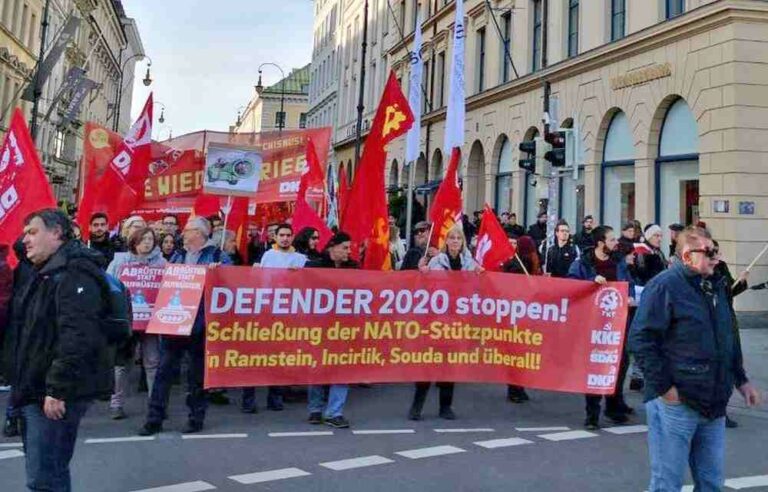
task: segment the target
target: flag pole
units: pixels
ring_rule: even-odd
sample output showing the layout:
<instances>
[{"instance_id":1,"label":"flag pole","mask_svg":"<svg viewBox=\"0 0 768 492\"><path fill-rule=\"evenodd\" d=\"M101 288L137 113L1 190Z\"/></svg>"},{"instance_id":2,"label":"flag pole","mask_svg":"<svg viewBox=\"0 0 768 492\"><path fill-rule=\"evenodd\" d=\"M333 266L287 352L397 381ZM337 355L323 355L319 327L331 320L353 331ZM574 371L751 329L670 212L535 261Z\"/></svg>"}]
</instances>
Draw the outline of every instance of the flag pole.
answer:
<instances>
[{"instance_id":1,"label":"flag pole","mask_svg":"<svg viewBox=\"0 0 768 492\"><path fill-rule=\"evenodd\" d=\"M530 277L531 276L524 264L521 260L517 252L515 252L515 258L518 262L522 268L526 276Z\"/></svg>"},{"instance_id":2,"label":"flag pole","mask_svg":"<svg viewBox=\"0 0 768 492\"><path fill-rule=\"evenodd\" d=\"M409 166L407 193L406 222L406 249L411 248L412 224L412 218L414 194L415 172L415 168L416 162L411 162Z\"/></svg>"},{"instance_id":3,"label":"flag pole","mask_svg":"<svg viewBox=\"0 0 768 492\"><path fill-rule=\"evenodd\" d=\"M758 254L748 266L743 273L747 273L751 271L751 270L754 266L762 257L768 250L768 242L759 254ZM739 282L738 278L733 284L731 288L734 288Z\"/></svg>"},{"instance_id":4,"label":"flag pole","mask_svg":"<svg viewBox=\"0 0 768 492\"><path fill-rule=\"evenodd\" d=\"M430 246L431 242L431 238L434 230L435 225L433 222L430 226L430 228L427 245L425 248L425 251L423 256L422 259L426 257L428 253Z\"/></svg>"},{"instance_id":5,"label":"flag pole","mask_svg":"<svg viewBox=\"0 0 768 492\"><path fill-rule=\"evenodd\" d=\"M229 217L231 213L232 201L232 195L228 195L227 199L226 212L224 217L222 238L220 248L223 252L224 246L227 233L227 224Z\"/></svg>"}]
</instances>

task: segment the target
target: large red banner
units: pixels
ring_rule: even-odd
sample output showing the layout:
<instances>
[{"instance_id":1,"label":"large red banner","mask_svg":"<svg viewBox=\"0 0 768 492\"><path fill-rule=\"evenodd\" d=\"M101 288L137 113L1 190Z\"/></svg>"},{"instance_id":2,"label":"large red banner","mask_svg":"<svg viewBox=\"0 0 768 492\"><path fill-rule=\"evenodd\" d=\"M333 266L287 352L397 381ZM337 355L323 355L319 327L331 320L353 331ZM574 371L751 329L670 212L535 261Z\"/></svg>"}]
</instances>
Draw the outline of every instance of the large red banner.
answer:
<instances>
[{"instance_id":1,"label":"large red banner","mask_svg":"<svg viewBox=\"0 0 768 492\"><path fill-rule=\"evenodd\" d=\"M521 276L499 273L441 272L369 272L365 271L306 269L297 271L224 267L209 271L205 293L207 332L205 387L373 382L439 381L505 383L543 389L596 394L612 394L618 373L627 319L627 283L614 283L604 286L571 280Z\"/></svg>"}]
</instances>

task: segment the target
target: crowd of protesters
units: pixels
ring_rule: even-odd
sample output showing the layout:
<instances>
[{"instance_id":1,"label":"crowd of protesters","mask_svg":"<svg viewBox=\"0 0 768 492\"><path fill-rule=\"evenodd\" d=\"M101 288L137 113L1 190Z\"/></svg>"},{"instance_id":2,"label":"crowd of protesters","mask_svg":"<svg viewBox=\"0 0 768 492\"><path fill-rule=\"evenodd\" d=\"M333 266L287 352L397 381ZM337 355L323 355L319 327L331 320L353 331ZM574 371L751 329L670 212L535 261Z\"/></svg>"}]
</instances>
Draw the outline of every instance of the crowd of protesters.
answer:
<instances>
[{"instance_id":1,"label":"crowd of protesters","mask_svg":"<svg viewBox=\"0 0 768 492\"><path fill-rule=\"evenodd\" d=\"M182 230L174 214L149 222L137 214L123 221L117 234L110 237L108 216L98 213L91 217L87 240L62 211L46 209L27 217L24 233L14 248L20 264L13 272L9 267L9 248L0 246L0 327L4 333L5 374L12 386L3 432L7 437L22 434L26 451L29 487L57 491L70 481L68 468L80 420L93 400L108 398L111 417L117 420L129 417L124 409L131 367L141 366L140 387L148 392L147 412L138 433L149 436L163 431L172 385L185 373L188 418L181 432L194 433L203 430L208 402L228 403L229 398L223 391L204 391L205 323L201 305L190 337L167 337L137 332L113 347L101 328L104 311L104 278L116 277L126 264L252 265L261 268L360 268L351 256L351 236L338 230L319 252L320 231L309 227L295 232L289 223L268 225L265 237L253 235L244 258L238 250L235 236L218 216L189 218ZM655 223L642 227L638 221L627 222L618 232L585 216L576 235L563 219L556 224L552 238L547 235L547 215L542 213L527 230L517 222L516 214L502 213L499 221L517 252L499 270L510 274L574 279L602 284L613 281L629 282L630 305L628 337L615 394L606 397L586 396L584 426L591 430L599 428L601 415L615 424L629 423L635 411L624 400L625 376L631 374L630 390L644 390L648 417L652 472L656 484L678 484L693 445L707 450L723 448L722 427L738 425L724 415L733 386L752 404L759 398L748 382L743 366L732 298L748 289L746 272L734 279L704 224L686 228L677 224L669 225L669 254L661 250L665 231ZM392 266L402 270L484 271L472 254L480 219L477 213L474 222L466 216L449 231L442 250L430 246L431 223L419 220L412 229L412 243L406 246L394 217L390 217ZM307 389L308 423L343 428L351 426L344 414L349 385L311 386ZM713 484L722 479L722 462L714 452L692 472L697 483ZM452 407L455 388L451 381L434 382L439 390L439 417L449 420L457 419ZM420 421L431 382L417 382L407 418ZM269 387L266 405L269 410L282 411L293 388ZM255 388L239 389L242 413L257 413ZM531 399L523 387L509 385L506 398L515 404ZM684 420L685 436L668 437ZM695 333L708 325L706 338ZM691 436L704 436L692 445Z\"/></svg>"}]
</instances>

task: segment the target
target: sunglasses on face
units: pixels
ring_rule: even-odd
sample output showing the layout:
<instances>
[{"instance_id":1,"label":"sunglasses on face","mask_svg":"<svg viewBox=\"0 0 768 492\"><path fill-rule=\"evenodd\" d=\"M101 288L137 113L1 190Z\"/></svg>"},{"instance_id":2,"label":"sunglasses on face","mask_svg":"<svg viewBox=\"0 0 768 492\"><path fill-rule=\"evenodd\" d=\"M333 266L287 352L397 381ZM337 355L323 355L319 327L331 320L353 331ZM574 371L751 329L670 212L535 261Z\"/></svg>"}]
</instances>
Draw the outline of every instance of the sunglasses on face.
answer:
<instances>
[{"instance_id":1,"label":"sunglasses on face","mask_svg":"<svg viewBox=\"0 0 768 492\"><path fill-rule=\"evenodd\" d=\"M692 249L691 248L690 253L700 253L704 254L707 258L712 259L716 259L719 255L719 250L717 249L703 248L705 249Z\"/></svg>"}]
</instances>

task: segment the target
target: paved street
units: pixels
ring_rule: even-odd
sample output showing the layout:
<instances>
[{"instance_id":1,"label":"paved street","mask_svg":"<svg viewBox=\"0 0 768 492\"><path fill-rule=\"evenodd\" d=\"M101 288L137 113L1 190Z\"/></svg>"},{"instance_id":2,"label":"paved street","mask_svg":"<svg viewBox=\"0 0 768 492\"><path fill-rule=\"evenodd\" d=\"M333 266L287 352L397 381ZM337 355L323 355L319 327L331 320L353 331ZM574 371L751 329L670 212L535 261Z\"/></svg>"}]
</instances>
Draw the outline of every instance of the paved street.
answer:
<instances>
[{"instance_id":1,"label":"paved street","mask_svg":"<svg viewBox=\"0 0 768 492\"><path fill-rule=\"evenodd\" d=\"M306 425L304 403L291 403L283 413L268 412L262 407L257 415L242 415L235 405L211 407L204 432L188 440L179 433L185 415L180 394L172 395L173 411L163 433L155 438L139 438L134 434L142 419L144 395L133 395L127 407L131 418L117 423L109 419L105 403L97 403L83 423L73 466L74 490L124 492L150 489L164 492L272 490L289 491L399 491L450 490L473 491L500 490L550 491L644 491L648 474L644 420L639 394L631 391L628 400L640 412L629 426L606 428L590 433L582 431L583 400L580 396L531 391L531 402L518 406L504 401L505 389L497 385L462 385L457 386L455 409L460 419L450 422L436 418L436 392L431 392L421 423L404 419L412 394L410 385L383 385L353 389L346 414L354 426L344 431ZM764 451L768 430L768 407L749 411L735 397L731 412L742 427L728 431L727 464L728 490L768 490L768 460ZM768 330L744 330L743 334L748 370L760 388L768 388ZM23 491L23 460L19 445L10 439L0 441L0 491ZM260 404L265 401L265 392L260 390Z\"/></svg>"}]
</instances>

